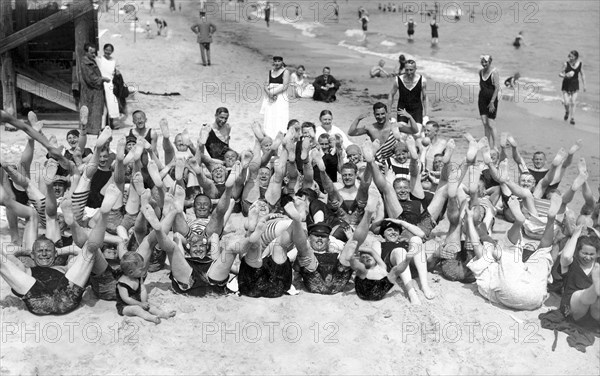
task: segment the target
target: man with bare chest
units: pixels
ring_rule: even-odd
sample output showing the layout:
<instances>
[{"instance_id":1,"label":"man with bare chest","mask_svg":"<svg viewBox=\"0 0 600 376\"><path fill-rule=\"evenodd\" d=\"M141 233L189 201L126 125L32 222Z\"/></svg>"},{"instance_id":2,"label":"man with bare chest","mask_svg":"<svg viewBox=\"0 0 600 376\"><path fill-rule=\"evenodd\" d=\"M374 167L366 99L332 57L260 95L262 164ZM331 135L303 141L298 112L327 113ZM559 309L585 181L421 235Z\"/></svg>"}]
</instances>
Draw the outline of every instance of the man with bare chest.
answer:
<instances>
[{"instance_id":1,"label":"man with bare chest","mask_svg":"<svg viewBox=\"0 0 600 376\"><path fill-rule=\"evenodd\" d=\"M414 134L418 132L418 128L416 122L410 120L410 115L407 113L408 123L390 123L388 120L388 113L387 106L380 102L373 104L373 114L376 121L373 123L359 128L360 121L368 117L369 113L364 113L358 116L349 128L348 135L355 136L368 135L371 141L379 140L381 145L380 149L376 153L376 159L382 161L391 157L394 153L394 148L397 141L401 138L400 133Z\"/></svg>"}]
</instances>

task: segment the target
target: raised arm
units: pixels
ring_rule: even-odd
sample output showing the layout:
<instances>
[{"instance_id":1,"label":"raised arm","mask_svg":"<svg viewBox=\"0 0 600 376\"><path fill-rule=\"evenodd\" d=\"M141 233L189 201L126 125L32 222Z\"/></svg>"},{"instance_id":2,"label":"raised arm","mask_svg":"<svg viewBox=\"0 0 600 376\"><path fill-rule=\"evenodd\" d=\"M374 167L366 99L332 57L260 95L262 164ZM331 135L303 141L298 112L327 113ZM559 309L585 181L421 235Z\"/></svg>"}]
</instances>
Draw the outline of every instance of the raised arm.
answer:
<instances>
[{"instance_id":1,"label":"raised arm","mask_svg":"<svg viewBox=\"0 0 600 376\"><path fill-rule=\"evenodd\" d=\"M353 121L348 131L348 135L351 136L360 136L368 133L365 127L358 127L359 123L364 119L368 117L370 115L369 111L361 114Z\"/></svg>"}]
</instances>

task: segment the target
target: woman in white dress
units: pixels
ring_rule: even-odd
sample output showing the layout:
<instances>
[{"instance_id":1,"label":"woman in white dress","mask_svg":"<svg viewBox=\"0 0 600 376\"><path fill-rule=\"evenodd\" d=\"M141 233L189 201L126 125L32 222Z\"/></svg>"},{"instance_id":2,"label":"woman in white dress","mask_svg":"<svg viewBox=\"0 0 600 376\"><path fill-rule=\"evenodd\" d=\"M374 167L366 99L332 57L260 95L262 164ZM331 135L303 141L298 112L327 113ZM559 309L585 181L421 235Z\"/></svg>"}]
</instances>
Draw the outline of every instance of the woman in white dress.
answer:
<instances>
[{"instance_id":1,"label":"woman in white dress","mask_svg":"<svg viewBox=\"0 0 600 376\"><path fill-rule=\"evenodd\" d=\"M338 127L333 124L333 116L331 110L323 110L320 114L319 118L321 125L316 127L315 138L318 139L320 135L325 133L332 137L337 138L336 135L342 140L344 149L348 146L355 144L350 141L346 133Z\"/></svg>"},{"instance_id":2,"label":"woman in white dress","mask_svg":"<svg viewBox=\"0 0 600 376\"><path fill-rule=\"evenodd\" d=\"M112 80L116 71L116 60L111 56L114 51L114 48L112 44L105 44L103 48L104 54L96 58L98 66L103 77L111 78L111 82L104 82L104 90L106 107L103 116L103 124L106 124L105 119L107 112L110 119L116 119L120 117L119 106L118 101L113 92L113 84Z\"/></svg>"},{"instance_id":3,"label":"woman in white dress","mask_svg":"<svg viewBox=\"0 0 600 376\"><path fill-rule=\"evenodd\" d=\"M289 71L285 67L282 56L273 56L273 68L269 72L269 80L267 85L265 85L265 95L260 113L264 115L264 122L263 127L265 135L275 139L279 131L285 133L289 119L289 103L287 95L287 90L289 85L290 77Z\"/></svg>"},{"instance_id":4,"label":"woman in white dress","mask_svg":"<svg viewBox=\"0 0 600 376\"><path fill-rule=\"evenodd\" d=\"M291 74L290 79L290 84L294 89L294 95L298 98L312 98L314 94L314 86L308 82L308 75L305 74L305 68L303 65L299 65L294 73Z\"/></svg>"}]
</instances>

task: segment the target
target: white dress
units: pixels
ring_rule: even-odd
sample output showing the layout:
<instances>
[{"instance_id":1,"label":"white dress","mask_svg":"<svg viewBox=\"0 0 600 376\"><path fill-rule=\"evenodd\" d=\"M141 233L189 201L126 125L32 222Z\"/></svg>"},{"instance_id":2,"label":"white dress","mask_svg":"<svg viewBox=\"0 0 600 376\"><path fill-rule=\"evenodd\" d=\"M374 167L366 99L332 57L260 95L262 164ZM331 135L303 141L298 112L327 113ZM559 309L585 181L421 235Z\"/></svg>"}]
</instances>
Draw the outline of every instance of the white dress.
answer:
<instances>
[{"instance_id":1,"label":"white dress","mask_svg":"<svg viewBox=\"0 0 600 376\"><path fill-rule=\"evenodd\" d=\"M112 80L116 66L116 59L107 60L104 56L99 56L96 60L101 73L103 77L111 78L111 82L103 82L104 87L105 99L106 106L108 110L108 116L111 118L117 118L120 116L119 107L118 101L116 97L113 93L114 86Z\"/></svg>"},{"instance_id":2,"label":"white dress","mask_svg":"<svg viewBox=\"0 0 600 376\"><path fill-rule=\"evenodd\" d=\"M290 85L294 87L294 94L299 98L312 98L314 94L314 87L311 83L307 82L307 76L303 74L300 78L295 71L290 77Z\"/></svg>"},{"instance_id":3,"label":"white dress","mask_svg":"<svg viewBox=\"0 0 600 376\"><path fill-rule=\"evenodd\" d=\"M280 131L285 133L289 119L289 103L286 91L284 91L276 96L275 101L271 100L268 96L264 95L262 106L260 112L264 117L263 129L266 135L274 139ZM271 71L269 71L269 90L277 89L283 86L283 77L285 69L276 77L271 77Z\"/></svg>"}]
</instances>

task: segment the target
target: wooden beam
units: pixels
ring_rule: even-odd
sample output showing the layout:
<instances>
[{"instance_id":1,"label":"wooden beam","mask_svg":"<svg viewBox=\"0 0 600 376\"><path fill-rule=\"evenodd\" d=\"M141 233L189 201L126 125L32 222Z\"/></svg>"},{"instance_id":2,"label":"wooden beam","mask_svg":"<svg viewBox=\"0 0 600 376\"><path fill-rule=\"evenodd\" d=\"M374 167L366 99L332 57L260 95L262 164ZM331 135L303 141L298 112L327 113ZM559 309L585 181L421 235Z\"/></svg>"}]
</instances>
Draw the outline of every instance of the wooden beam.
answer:
<instances>
[{"instance_id":1,"label":"wooden beam","mask_svg":"<svg viewBox=\"0 0 600 376\"><path fill-rule=\"evenodd\" d=\"M16 0L15 13L15 19L16 31L21 30L27 27L28 25L27 0ZM22 62L28 60L28 47L26 43L18 47L18 54Z\"/></svg>"},{"instance_id":2,"label":"wooden beam","mask_svg":"<svg viewBox=\"0 0 600 376\"><path fill-rule=\"evenodd\" d=\"M74 99L72 95L53 87L20 74L17 74L17 87L28 92L60 105L71 110L76 111L78 110Z\"/></svg>"},{"instance_id":3,"label":"wooden beam","mask_svg":"<svg viewBox=\"0 0 600 376\"><path fill-rule=\"evenodd\" d=\"M5 111L11 115L15 115L17 110L16 105L16 87L15 83L16 79L13 60L10 51L3 51L0 55L0 78L2 90L2 104ZM13 32L12 21L12 10L11 1L0 1L0 38L10 37Z\"/></svg>"},{"instance_id":4,"label":"wooden beam","mask_svg":"<svg viewBox=\"0 0 600 376\"><path fill-rule=\"evenodd\" d=\"M66 9L53 14L17 32L0 39L0 54L22 45L30 40L50 31L89 12L93 12L93 6L90 0L75 2L73 5ZM1 1L2 4L7 3L10 9L10 1Z\"/></svg>"},{"instance_id":5,"label":"wooden beam","mask_svg":"<svg viewBox=\"0 0 600 376\"><path fill-rule=\"evenodd\" d=\"M71 86L69 82L60 79L56 77L51 77L45 72L40 72L30 67L26 66L16 66L15 69L17 74L25 76L36 81L44 83L45 85L53 87L60 91L69 93L71 89Z\"/></svg>"}]
</instances>

